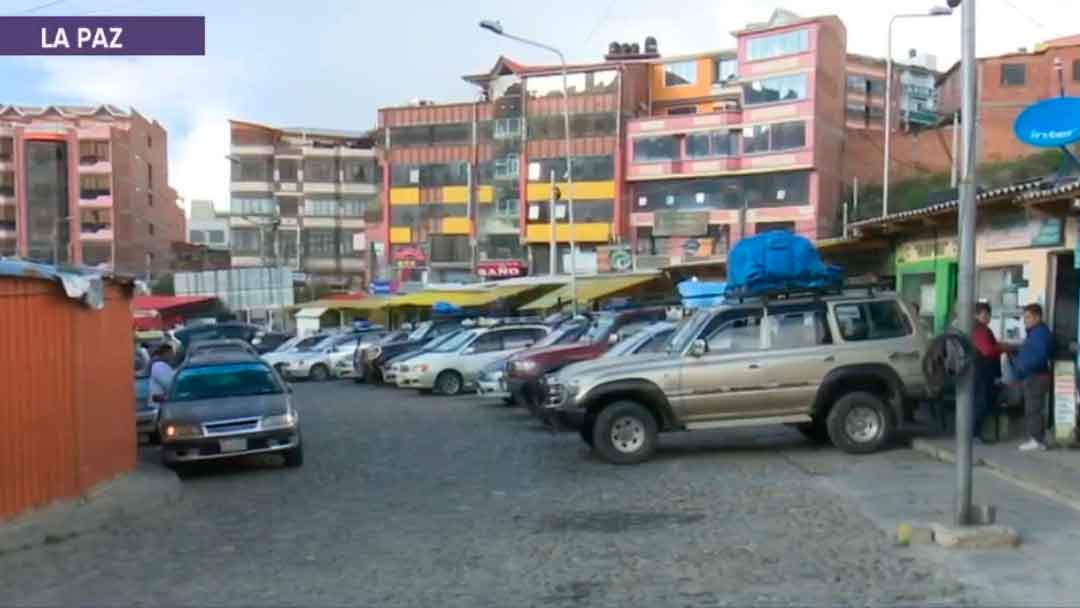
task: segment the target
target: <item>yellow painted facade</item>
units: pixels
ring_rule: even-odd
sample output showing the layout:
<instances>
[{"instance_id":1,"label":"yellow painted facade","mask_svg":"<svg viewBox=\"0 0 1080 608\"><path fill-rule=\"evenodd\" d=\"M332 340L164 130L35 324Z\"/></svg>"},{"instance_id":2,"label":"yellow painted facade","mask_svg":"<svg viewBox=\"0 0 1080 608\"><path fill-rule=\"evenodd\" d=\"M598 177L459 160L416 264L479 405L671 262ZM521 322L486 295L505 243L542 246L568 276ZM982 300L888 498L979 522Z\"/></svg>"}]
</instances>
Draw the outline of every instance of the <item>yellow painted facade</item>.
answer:
<instances>
[{"instance_id":1,"label":"yellow painted facade","mask_svg":"<svg viewBox=\"0 0 1080 608\"><path fill-rule=\"evenodd\" d=\"M572 191L574 200L610 200L615 198L615 185L613 181L587 181L585 182L575 182ZM529 183L527 189L527 201L545 201L550 199L551 191L549 183ZM563 199L567 199L570 195L571 190L568 183L559 183L555 186L560 190Z\"/></svg>"},{"instance_id":2,"label":"yellow painted facade","mask_svg":"<svg viewBox=\"0 0 1080 608\"><path fill-rule=\"evenodd\" d=\"M609 242L611 235L611 223L579 223L575 225L574 237L576 242ZM526 239L528 243L546 243L551 241L551 232L549 224L531 224L527 226ZM556 224L556 241L561 242L570 242L570 224Z\"/></svg>"},{"instance_id":3,"label":"yellow painted facade","mask_svg":"<svg viewBox=\"0 0 1080 608\"><path fill-rule=\"evenodd\" d=\"M390 238L391 244L410 244L412 240L412 232L410 227L391 227L390 232Z\"/></svg>"},{"instance_id":4,"label":"yellow painted facade","mask_svg":"<svg viewBox=\"0 0 1080 608\"><path fill-rule=\"evenodd\" d=\"M411 187L399 187L390 189L390 205L418 205L420 201L420 193L419 188Z\"/></svg>"},{"instance_id":5,"label":"yellow painted facade","mask_svg":"<svg viewBox=\"0 0 1080 608\"><path fill-rule=\"evenodd\" d=\"M461 217L457 217L453 218L446 218L442 220L442 234L455 235L468 235L470 232L471 222L469 218Z\"/></svg>"}]
</instances>

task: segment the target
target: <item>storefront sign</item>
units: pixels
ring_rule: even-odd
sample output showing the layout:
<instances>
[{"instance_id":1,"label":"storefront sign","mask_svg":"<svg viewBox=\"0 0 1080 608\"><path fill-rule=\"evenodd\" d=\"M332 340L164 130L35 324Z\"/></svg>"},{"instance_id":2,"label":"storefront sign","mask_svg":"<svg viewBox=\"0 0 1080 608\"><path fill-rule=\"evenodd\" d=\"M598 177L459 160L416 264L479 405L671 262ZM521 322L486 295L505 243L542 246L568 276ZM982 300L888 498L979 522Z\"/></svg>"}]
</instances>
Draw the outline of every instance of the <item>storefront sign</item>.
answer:
<instances>
[{"instance_id":1,"label":"storefront sign","mask_svg":"<svg viewBox=\"0 0 1080 608\"><path fill-rule=\"evenodd\" d=\"M498 261L478 262L476 271L478 276L485 278L511 278L525 276L527 273L527 267L524 262L516 260Z\"/></svg>"},{"instance_id":2,"label":"storefront sign","mask_svg":"<svg viewBox=\"0 0 1080 608\"><path fill-rule=\"evenodd\" d=\"M393 261L398 268L407 269L423 267L426 261L426 257L423 251L415 247L403 247L393 250Z\"/></svg>"},{"instance_id":3,"label":"storefront sign","mask_svg":"<svg viewBox=\"0 0 1080 608\"><path fill-rule=\"evenodd\" d=\"M683 236L687 237L707 235L709 220L709 211L695 211L691 212L679 211L656 211L653 229L653 236Z\"/></svg>"},{"instance_id":4,"label":"storefront sign","mask_svg":"<svg viewBox=\"0 0 1080 608\"><path fill-rule=\"evenodd\" d=\"M597 248L597 271L601 273L608 272L625 272L631 270L633 266L633 257L630 248L625 246L601 246Z\"/></svg>"},{"instance_id":5,"label":"storefront sign","mask_svg":"<svg viewBox=\"0 0 1080 608\"><path fill-rule=\"evenodd\" d=\"M1063 242L1064 222L1062 218L1053 217L1037 211L1018 210L1010 213L996 215L991 217L985 233L986 247L987 251L1029 248L1052 247L1060 246Z\"/></svg>"},{"instance_id":6,"label":"storefront sign","mask_svg":"<svg viewBox=\"0 0 1080 608\"><path fill-rule=\"evenodd\" d=\"M362 232L358 232L353 234L353 252L364 252L367 248L367 242L366 233Z\"/></svg>"},{"instance_id":7,"label":"storefront sign","mask_svg":"<svg viewBox=\"0 0 1080 608\"><path fill-rule=\"evenodd\" d=\"M1055 437L1059 439L1072 439L1076 422L1076 396L1075 363L1071 360L1054 361L1054 423Z\"/></svg>"},{"instance_id":8,"label":"storefront sign","mask_svg":"<svg viewBox=\"0 0 1080 608\"><path fill-rule=\"evenodd\" d=\"M639 213L631 213L631 225L635 227L653 227L655 222L654 214L650 212L643 212Z\"/></svg>"},{"instance_id":9,"label":"storefront sign","mask_svg":"<svg viewBox=\"0 0 1080 608\"><path fill-rule=\"evenodd\" d=\"M396 281L386 280L374 280L369 286L368 292L372 295L390 295L397 292L398 284Z\"/></svg>"},{"instance_id":10,"label":"storefront sign","mask_svg":"<svg viewBox=\"0 0 1080 608\"><path fill-rule=\"evenodd\" d=\"M1029 106L1019 115L1014 123L1014 133L1019 140L1032 146L1049 148L1063 146L1080 141L1080 97L1058 97L1041 101Z\"/></svg>"},{"instance_id":11,"label":"storefront sign","mask_svg":"<svg viewBox=\"0 0 1080 608\"><path fill-rule=\"evenodd\" d=\"M899 246L897 254L897 262L904 263L918 261L940 257L956 257L958 253L958 245L955 237L938 239L925 239L907 242Z\"/></svg>"}]
</instances>

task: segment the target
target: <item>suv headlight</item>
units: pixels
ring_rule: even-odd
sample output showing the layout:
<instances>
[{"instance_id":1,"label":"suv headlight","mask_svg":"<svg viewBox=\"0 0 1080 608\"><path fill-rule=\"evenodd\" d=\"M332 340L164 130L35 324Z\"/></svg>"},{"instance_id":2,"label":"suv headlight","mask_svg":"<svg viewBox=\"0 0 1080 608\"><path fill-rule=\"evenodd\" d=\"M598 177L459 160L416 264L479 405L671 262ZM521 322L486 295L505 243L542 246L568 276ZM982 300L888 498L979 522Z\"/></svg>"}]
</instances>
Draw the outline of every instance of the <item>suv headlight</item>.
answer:
<instances>
[{"instance_id":1,"label":"suv headlight","mask_svg":"<svg viewBox=\"0 0 1080 608\"><path fill-rule=\"evenodd\" d=\"M184 423L166 423L161 426L160 430L160 434L163 439L171 440L202 437L203 433L200 425Z\"/></svg>"},{"instance_id":2,"label":"suv headlight","mask_svg":"<svg viewBox=\"0 0 1080 608\"><path fill-rule=\"evenodd\" d=\"M280 428L288 428L292 427L296 424L297 418L295 411L291 410L282 415L263 416L261 425L264 430Z\"/></svg>"},{"instance_id":3,"label":"suv headlight","mask_svg":"<svg viewBox=\"0 0 1080 608\"><path fill-rule=\"evenodd\" d=\"M532 373L536 372L539 366L537 362L533 360L529 359L525 359L516 362L515 367L516 371L527 373Z\"/></svg>"}]
</instances>

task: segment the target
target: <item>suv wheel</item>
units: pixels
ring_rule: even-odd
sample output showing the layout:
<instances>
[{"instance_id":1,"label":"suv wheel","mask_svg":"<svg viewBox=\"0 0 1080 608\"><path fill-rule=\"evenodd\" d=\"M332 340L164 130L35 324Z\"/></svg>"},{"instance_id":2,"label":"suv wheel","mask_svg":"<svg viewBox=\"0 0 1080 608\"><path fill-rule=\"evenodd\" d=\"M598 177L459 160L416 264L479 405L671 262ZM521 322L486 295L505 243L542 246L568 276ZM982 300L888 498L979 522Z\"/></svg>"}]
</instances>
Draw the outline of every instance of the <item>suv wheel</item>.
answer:
<instances>
[{"instance_id":1,"label":"suv wheel","mask_svg":"<svg viewBox=\"0 0 1080 608\"><path fill-rule=\"evenodd\" d=\"M317 382L326 381L329 377L329 370L325 365L317 364L310 369L310 379Z\"/></svg>"},{"instance_id":2,"label":"suv wheel","mask_svg":"<svg viewBox=\"0 0 1080 608\"><path fill-rule=\"evenodd\" d=\"M436 390L441 394L451 396L459 394L462 388L463 380L459 372L448 370L440 373L437 377L435 383Z\"/></svg>"},{"instance_id":3,"label":"suv wheel","mask_svg":"<svg viewBox=\"0 0 1080 608\"><path fill-rule=\"evenodd\" d=\"M658 431L656 421L650 411L640 404L629 401L617 401L604 408L597 416L593 425L592 442L593 447L603 459L615 464L635 464L648 460L655 450Z\"/></svg>"},{"instance_id":4,"label":"suv wheel","mask_svg":"<svg viewBox=\"0 0 1080 608\"><path fill-rule=\"evenodd\" d=\"M849 453L869 453L879 450L892 434L894 423L892 415L887 404L879 397L866 392L851 392L836 400L829 413L827 423L829 437L836 446Z\"/></svg>"}]
</instances>

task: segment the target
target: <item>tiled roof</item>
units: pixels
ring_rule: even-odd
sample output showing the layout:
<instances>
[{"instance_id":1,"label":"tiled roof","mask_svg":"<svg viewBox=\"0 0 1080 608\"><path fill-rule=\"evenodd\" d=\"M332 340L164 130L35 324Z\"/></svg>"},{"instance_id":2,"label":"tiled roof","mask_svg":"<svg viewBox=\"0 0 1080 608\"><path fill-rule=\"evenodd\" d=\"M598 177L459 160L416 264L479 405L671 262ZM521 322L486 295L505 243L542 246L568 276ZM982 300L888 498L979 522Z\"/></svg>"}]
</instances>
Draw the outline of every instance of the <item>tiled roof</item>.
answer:
<instances>
[{"instance_id":1,"label":"tiled roof","mask_svg":"<svg viewBox=\"0 0 1080 608\"><path fill-rule=\"evenodd\" d=\"M1074 181L1046 189L1025 192L1017 199L1026 203L1048 200L1075 192L1080 192L1080 181Z\"/></svg>"},{"instance_id":2,"label":"tiled roof","mask_svg":"<svg viewBox=\"0 0 1080 608\"><path fill-rule=\"evenodd\" d=\"M953 199L939 203L916 209L907 210L890 214L849 223L849 228L857 228L885 224L914 217L926 216L938 214L958 207L958 199ZM1047 182L1041 180L1027 180L981 192L976 197L976 203L997 200L1004 200L1023 193L1030 193L1031 191L1044 192L1044 190L1036 190L1045 186Z\"/></svg>"}]
</instances>

